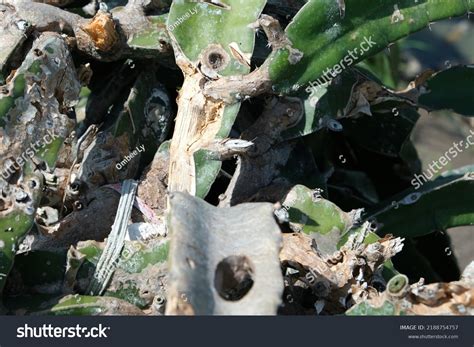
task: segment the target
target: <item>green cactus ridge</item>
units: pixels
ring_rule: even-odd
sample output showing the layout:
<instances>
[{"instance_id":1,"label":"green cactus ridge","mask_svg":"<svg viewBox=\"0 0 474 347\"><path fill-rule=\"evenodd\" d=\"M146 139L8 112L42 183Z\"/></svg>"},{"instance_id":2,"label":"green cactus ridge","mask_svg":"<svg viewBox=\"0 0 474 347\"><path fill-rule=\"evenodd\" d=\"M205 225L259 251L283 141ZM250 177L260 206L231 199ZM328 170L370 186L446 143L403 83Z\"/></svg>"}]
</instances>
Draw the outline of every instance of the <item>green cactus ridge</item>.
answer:
<instances>
[{"instance_id":1,"label":"green cactus ridge","mask_svg":"<svg viewBox=\"0 0 474 347\"><path fill-rule=\"evenodd\" d=\"M274 89L282 93L292 93L311 81L315 81L328 70L339 64L344 67L351 66L365 58L382 50L394 42L410 34L427 27L431 22L462 15L474 10L474 0L422 0L415 2L411 0L393 1L379 0L375 1L345 0L346 15L341 18L337 2L333 0L310 0L298 13L287 27L285 32L293 47L303 53L302 59L295 63L290 60L290 52L287 48L283 48L273 53L267 61L270 77L274 84ZM372 43L366 44L361 49L361 45L364 41Z\"/></svg>"}]
</instances>

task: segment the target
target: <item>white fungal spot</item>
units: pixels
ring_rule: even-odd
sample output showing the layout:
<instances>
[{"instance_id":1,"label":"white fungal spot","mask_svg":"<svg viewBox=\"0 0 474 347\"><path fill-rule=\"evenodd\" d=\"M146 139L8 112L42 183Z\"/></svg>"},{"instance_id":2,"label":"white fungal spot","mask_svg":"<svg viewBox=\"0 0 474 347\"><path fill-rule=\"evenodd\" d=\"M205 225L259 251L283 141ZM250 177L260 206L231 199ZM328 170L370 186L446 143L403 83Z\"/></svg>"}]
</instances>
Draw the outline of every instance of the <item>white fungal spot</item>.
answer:
<instances>
[{"instance_id":1,"label":"white fungal spot","mask_svg":"<svg viewBox=\"0 0 474 347\"><path fill-rule=\"evenodd\" d=\"M464 314L466 314L467 311L465 306L461 304L457 305L456 307L459 313Z\"/></svg>"},{"instance_id":2,"label":"white fungal spot","mask_svg":"<svg viewBox=\"0 0 474 347\"><path fill-rule=\"evenodd\" d=\"M304 53L298 50L299 49L290 48L290 54L288 58L288 60L291 65L295 65L296 64L303 58L304 54Z\"/></svg>"},{"instance_id":3,"label":"white fungal spot","mask_svg":"<svg viewBox=\"0 0 474 347\"><path fill-rule=\"evenodd\" d=\"M253 146L254 145L252 142L244 140L236 139L229 139L224 142L224 147L228 149L237 149L235 150L242 149L247 149Z\"/></svg>"},{"instance_id":4,"label":"white fungal spot","mask_svg":"<svg viewBox=\"0 0 474 347\"><path fill-rule=\"evenodd\" d=\"M288 211L284 208L282 208L275 210L274 213L276 217L280 223L285 223L289 221L289 215Z\"/></svg>"},{"instance_id":5,"label":"white fungal spot","mask_svg":"<svg viewBox=\"0 0 474 347\"><path fill-rule=\"evenodd\" d=\"M316 107L316 106L319 101L319 97L318 96L314 96L310 98L309 101L311 107Z\"/></svg>"},{"instance_id":6,"label":"white fungal spot","mask_svg":"<svg viewBox=\"0 0 474 347\"><path fill-rule=\"evenodd\" d=\"M312 201L314 202L318 202L322 197L323 189L317 188L312 191Z\"/></svg>"},{"instance_id":7,"label":"white fungal spot","mask_svg":"<svg viewBox=\"0 0 474 347\"><path fill-rule=\"evenodd\" d=\"M391 22L392 24L400 22L404 20L404 16L399 9L397 4L395 4L394 7L394 11L391 17Z\"/></svg>"},{"instance_id":8,"label":"white fungal spot","mask_svg":"<svg viewBox=\"0 0 474 347\"><path fill-rule=\"evenodd\" d=\"M30 135L32 135L35 129L35 126L32 124L28 124L26 128L27 133Z\"/></svg>"},{"instance_id":9,"label":"white fungal spot","mask_svg":"<svg viewBox=\"0 0 474 347\"><path fill-rule=\"evenodd\" d=\"M337 23L335 23L332 27L326 30L324 34L331 40L334 40L340 35L341 31L341 26Z\"/></svg>"},{"instance_id":10,"label":"white fungal spot","mask_svg":"<svg viewBox=\"0 0 474 347\"><path fill-rule=\"evenodd\" d=\"M409 205L413 204L418 201L422 194L418 193L411 193L399 202L404 205Z\"/></svg>"},{"instance_id":11,"label":"white fungal spot","mask_svg":"<svg viewBox=\"0 0 474 347\"><path fill-rule=\"evenodd\" d=\"M340 297L339 299L339 303L344 307L346 307L346 298L344 297Z\"/></svg>"},{"instance_id":12,"label":"white fungal spot","mask_svg":"<svg viewBox=\"0 0 474 347\"><path fill-rule=\"evenodd\" d=\"M20 20L16 22L16 26L17 26L19 30L24 31L29 27L29 23L27 21L23 20Z\"/></svg>"},{"instance_id":13,"label":"white fungal spot","mask_svg":"<svg viewBox=\"0 0 474 347\"><path fill-rule=\"evenodd\" d=\"M292 90L295 91L299 90L300 86L300 85L296 83L296 85L295 83L292 87Z\"/></svg>"},{"instance_id":14,"label":"white fungal spot","mask_svg":"<svg viewBox=\"0 0 474 347\"><path fill-rule=\"evenodd\" d=\"M315 304L314 305L317 315L319 315L322 311L323 310L325 305L325 301L321 299L322 300L317 300Z\"/></svg>"},{"instance_id":15,"label":"white fungal spot","mask_svg":"<svg viewBox=\"0 0 474 347\"><path fill-rule=\"evenodd\" d=\"M26 110L21 114L20 119L23 122L27 123L32 121L35 119L37 112L37 110L33 105L29 104ZM31 133L28 131L30 130L27 125L27 131L30 135ZM33 127L34 130L34 128L33 124L30 123L29 126Z\"/></svg>"},{"instance_id":16,"label":"white fungal spot","mask_svg":"<svg viewBox=\"0 0 474 347\"><path fill-rule=\"evenodd\" d=\"M108 7L106 3L102 2L100 2L99 6L99 10L103 11L104 12L108 12Z\"/></svg>"},{"instance_id":17,"label":"white fungal spot","mask_svg":"<svg viewBox=\"0 0 474 347\"><path fill-rule=\"evenodd\" d=\"M328 121L327 124L328 129L329 129L336 132L341 132L343 129L343 127L341 123L336 120L332 119Z\"/></svg>"},{"instance_id":18,"label":"white fungal spot","mask_svg":"<svg viewBox=\"0 0 474 347\"><path fill-rule=\"evenodd\" d=\"M299 271L295 269L293 269L289 267L286 270L286 274L284 275L288 276L299 273Z\"/></svg>"}]
</instances>

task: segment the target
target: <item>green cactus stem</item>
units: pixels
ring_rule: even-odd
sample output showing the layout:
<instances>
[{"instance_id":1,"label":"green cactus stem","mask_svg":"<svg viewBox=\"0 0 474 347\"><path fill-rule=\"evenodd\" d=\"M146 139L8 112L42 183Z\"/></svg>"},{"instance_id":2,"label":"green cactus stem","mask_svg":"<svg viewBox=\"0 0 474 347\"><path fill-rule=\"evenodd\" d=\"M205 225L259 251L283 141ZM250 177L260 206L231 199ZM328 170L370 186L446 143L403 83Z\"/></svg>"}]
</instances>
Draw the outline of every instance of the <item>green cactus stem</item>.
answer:
<instances>
[{"instance_id":1,"label":"green cactus stem","mask_svg":"<svg viewBox=\"0 0 474 347\"><path fill-rule=\"evenodd\" d=\"M343 211L333 203L323 198L318 190L313 190L301 185L296 185L287 195L282 203L283 207L288 210L290 224L294 230L298 230L308 234L319 233L324 235L336 230L340 236L348 231L353 225L355 221L353 216Z\"/></svg>"},{"instance_id":2,"label":"green cactus stem","mask_svg":"<svg viewBox=\"0 0 474 347\"><path fill-rule=\"evenodd\" d=\"M435 180L426 183L418 189L411 189L400 193L383 206L376 207L367 212L367 219L380 225L379 235L391 234L404 237L417 237L441 230L445 230L459 226L474 225L474 173L473 166L467 166L463 168L445 173Z\"/></svg>"},{"instance_id":3,"label":"green cactus stem","mask_svg":"<svg viewBox=\"0 0 474 347\"><path fill-rule=\"evenodd\" d=\"M381 51L397 40L423 29L433 22L465 14L474 11L474 0L422 0L415 2L411 0L369 1L362 3L358 0L346 0L344 16L341 16L341 8L339 2L334 0L310 0L300 10L283 32L272 18L265 18L259 22L269 38L273 51L261 67L240 80L224 79L211 82L204 87L205 94L230 103L237 102L235 89L242 95L254 96L271 90L283 94L293 94L311 82L317 90L316 81L324 76L324 83L333 79L349 67Z\"/></svg>"},{"instance_id":4,"label":"green cactus stem","mask_svg":"<svg viewBox=\"0 0 474 347\"><path fill-rule=\"evenodd\" d=\"M389 44L426 27L432 22L456 16L460 16L474 10L474 0L422 0L415 2L410 0L384 1L368 1L364 4L357 0L345 0L345 16L341 18L339 6L335 0L311 0L299 11L285 31L288 39L291 43L291 48L283 48L274 53L268 60L270 78L273 82L275 89L281 92L288 93L305 85L323 75L326 69L331 69L341 62L345 67L351 61L351 65L386 48ZM301 52L301 57L293 55L294 50ZM366 40L365 51L359 46Z\"/></svg>"}]
</instances>

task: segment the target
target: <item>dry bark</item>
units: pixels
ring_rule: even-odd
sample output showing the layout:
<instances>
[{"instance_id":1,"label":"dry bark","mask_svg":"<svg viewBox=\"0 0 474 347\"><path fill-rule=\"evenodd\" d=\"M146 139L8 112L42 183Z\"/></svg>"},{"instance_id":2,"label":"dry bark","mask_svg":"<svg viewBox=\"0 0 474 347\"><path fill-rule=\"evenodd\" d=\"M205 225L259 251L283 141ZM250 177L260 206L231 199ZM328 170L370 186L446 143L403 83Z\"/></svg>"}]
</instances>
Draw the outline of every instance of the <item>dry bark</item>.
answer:
<instances>
[{"instance_id":1,"label":"dry bark","mask_svg":"<svg viewBox=\"0 0 474 347\"><path fill-rule=\"evenodd\" d=\"M280 264L278 258L281 240L280 230L273 216L273 207L270 203L244 204L230 208L217 208L187 194L176 192L170 196L170 211L168 217L171 240L169 261L170 265L167 314L196 315L215 314L239 315L260 314L275 314L280 303L283 286Z\"/></svg>"},{"instance_id":2,"label":"dry bark","mask_svg":"<svg viewBox=\"0 0 474 347\"><path fill-rule=\"evenodd\" d=\"M329 257L322 256L314 245L313 239L306 234L299 233L295 234L284 234L283 245L280 255L280 259L283 265L298 271L294 276L287 276L289 290L295 292L294 287L310 288L321 307L314 307L318 314L336 314L344 313L354 302L352 298L364 296L360 292L369 292L376 291L372 286L375 281L383 281L380 274L381 265L401 250L403 240L398 238L393 239L389 238L383 239L371 245L366 245L358 243L353 247L345 246L339 251Z\"/></svg>"},{"instance_id":3,"label":"dry bark","mask_svg":"<svg viewBox=\"0 0 474 347\"><path fill-rule=\"evenodd\" d=\"M128 46L129 39L150 26L150 21L145 15L144 10L140 3L131 2L120 10L112 13L99 10L93 18L84 18L78 15L48 4L21 0L12 2L18 17L28 22L38 32L52 31L69 35L73 40L68 42L81 52L94 59L109 62L133 56L141 53ZM155 58L157 53L168 57L172 55L172 49L167 38L160 42L159 49L151 51L143 50L142 57ZM163 27L163 33L167 30Z\"/></svg>"},{"instance_id":4,"label":"dry bark","mask_svg":"<svg viewBox=\"0 0 474 347\"><path fill-rule=\"evenodd\" d=\"M251 127L242 133L241 140L253 141L253 147L246 152L239 155L237 164L237 168L225 193L220 203L221 207L235 205L242 202L247 201L261 190L271 185L278 172L279 168L285 165L294 146L294 144L286 142L282 144L277 144L280 140L280 133L298 123L303 114L302 104L299 99L287 98L278 98L274 97L268 101L264 110L261 115ZM281 185L274 187L274 190L281 191Z\"/></svg>"}]
</instances>

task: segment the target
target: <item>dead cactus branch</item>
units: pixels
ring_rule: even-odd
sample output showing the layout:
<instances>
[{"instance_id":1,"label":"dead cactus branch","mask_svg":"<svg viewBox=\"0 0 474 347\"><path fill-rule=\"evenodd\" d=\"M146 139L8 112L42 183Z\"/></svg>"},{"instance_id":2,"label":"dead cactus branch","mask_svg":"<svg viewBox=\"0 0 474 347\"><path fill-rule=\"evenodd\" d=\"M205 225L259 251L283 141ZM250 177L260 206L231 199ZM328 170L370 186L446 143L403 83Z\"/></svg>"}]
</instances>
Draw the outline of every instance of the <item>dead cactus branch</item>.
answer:
<instances>
[{"instance_id":1,"label":"dead cactus branch","mask_svg":"<svg viewBox=\"0 0 474 347\"><path fill-rule=\"evenodd\" d=\"M298 234L284 234L283 245L280 256L283 265L300 271L292 280L291 286L297 285L297 279L305 286L310 287L322 307L319 311L315 306L317 313L335 314L344 312L354 303L352 297L366 295L376 290L372 287L376 281L382 281L380 274L381 265L402 250L402 240L397 238L383 240L370 245L361 244L355 249L345 247L328 257L322 256L314 246L312 238L299 232Z\"/></svg>"},{"instance_id":2,"label":"dead cactus branch","mask_svg":"<svg viewBox=\"0 0 474 347\"><path fill-rule=\"evenodd\" d=\"M93 18L87 19L59 8L47 4L41 3L19 1L14 3L17 17L23 20L39 32L52 31L69 35L75 39L75 46L80 52L97 60L106 61L114 61L141 53L143 58L152 57L156 54L161 54L165 57L172 54L171 46L166 31L165 25L154 19L146 17L141 7L132 4L115 13L99 10ZM134 39L146 35L153 36L160 41L146 46L140 45L136 47Z\"/></svg>"}]
</instances>

